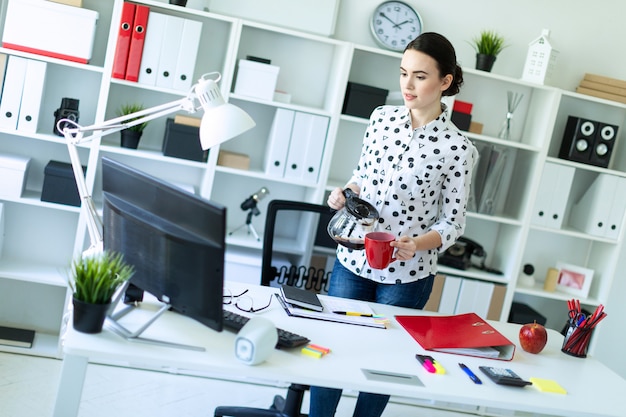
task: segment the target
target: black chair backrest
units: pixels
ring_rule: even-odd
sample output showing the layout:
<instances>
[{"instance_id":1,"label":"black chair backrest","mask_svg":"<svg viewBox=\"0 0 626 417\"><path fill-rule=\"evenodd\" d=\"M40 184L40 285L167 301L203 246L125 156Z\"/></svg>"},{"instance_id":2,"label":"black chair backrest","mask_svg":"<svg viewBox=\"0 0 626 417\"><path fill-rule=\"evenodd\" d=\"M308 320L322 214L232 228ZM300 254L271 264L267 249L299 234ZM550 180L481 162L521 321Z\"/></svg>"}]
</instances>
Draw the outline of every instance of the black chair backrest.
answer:
<instances>
[{"instance_id":1,"label":"black chair backrest","mask_svg":"<svg viewBox=\"0 0 626 417\"><path fill-rule=\"evenodd\" d=\"M328 206L296 201L282 200L273 200L268 203L263 242L261 285L270 286L273 282L277 285L286 284L314 291L318 293L326 293L331 271L308 264L281 266L272 262L276 237L281 228L293 228L287 232L299 239L314 239L312 245L317 248L321 247L326 248L327 254L331 254L337 245L330 237L326 230L327 225L334 213ZM284 223L280 221L281 215L290 214L287 212L295 212L301 223ZM315 224L308 222L306 227L302 227L302 216L306 213L312 213Z\"/></svg>"}]
</instances>

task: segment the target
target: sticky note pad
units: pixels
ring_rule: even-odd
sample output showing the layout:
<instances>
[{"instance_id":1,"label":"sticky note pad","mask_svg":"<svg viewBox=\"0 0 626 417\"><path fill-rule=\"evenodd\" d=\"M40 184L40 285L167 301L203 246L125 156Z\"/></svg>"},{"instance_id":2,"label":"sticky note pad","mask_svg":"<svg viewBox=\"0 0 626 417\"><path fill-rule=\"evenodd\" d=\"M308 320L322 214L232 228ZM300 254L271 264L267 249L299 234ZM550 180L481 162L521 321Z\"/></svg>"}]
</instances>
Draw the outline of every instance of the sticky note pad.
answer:
<instances>
[{"instance_id":1,"label":"sticky note pad","mask_svg":"<svg viewBox=\"0 0 626 417\"><path fill-rule=\"evenodd\" d=\"M563 394L567 394L567 391L555 381L546 379L536 378L533 377L528 379L534 384L532 385L541 391L547 392Z\"/></svg>"},{"instance_id":2,"label":"sticky note pad","mask_svg":"<svg viewBox=\"0 0 626 417\"><path fill-rule=\"evenodd\" d=\"M323 353L317 350L312 349L308 347L305 347L301 349L301 353L305 355L313 357L318 359L322 357L323 355Z\"/></svg>"}]
</instances>

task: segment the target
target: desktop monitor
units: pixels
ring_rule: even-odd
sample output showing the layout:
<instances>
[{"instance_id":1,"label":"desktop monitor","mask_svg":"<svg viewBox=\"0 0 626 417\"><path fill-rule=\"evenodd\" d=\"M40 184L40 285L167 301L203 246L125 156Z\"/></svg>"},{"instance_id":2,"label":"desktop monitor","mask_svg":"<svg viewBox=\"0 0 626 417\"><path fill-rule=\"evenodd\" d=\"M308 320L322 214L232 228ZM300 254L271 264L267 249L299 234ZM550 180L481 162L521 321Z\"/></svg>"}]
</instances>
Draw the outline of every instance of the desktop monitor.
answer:
<instances>
[{"instance_id":1,"label":"desktop monitor","mask_svg":"<svg viewBox=\"0 0 626 417\"><path fill-rule=\"evenodd\" d=\"M197 196L171 184L104 156L102 162L104 249L122 253L126 262L134 266L135 272L129 283L153 295L173 310L190 317L217 331L222 331L223 305L223 277L225 246L226 208Z\"/></svg>"}]
</instances>

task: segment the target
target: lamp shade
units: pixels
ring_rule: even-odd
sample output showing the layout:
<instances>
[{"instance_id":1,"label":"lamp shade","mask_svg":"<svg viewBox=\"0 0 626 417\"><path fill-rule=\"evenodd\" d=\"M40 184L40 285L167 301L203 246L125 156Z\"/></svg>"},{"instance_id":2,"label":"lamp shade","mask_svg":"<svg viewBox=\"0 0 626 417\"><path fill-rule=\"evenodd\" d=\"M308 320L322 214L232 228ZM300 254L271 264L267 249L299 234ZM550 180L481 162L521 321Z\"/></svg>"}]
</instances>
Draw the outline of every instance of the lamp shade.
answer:
<instances>
[{"instance_id":1,"label":"lamp shade","mask_svg":"<svg viewBox=\"0 0 626 417\"><path fill-rule=\"evenodd\" d=\"M225 102L217 85L217 80L208 79L203 77L198 82L195 88L195 94L204 111L200 128L200 140L202 149L206 150L236 136L241 134L255 126L255 122L245 111L229 103Z\"/></svg>"}]
</instances>

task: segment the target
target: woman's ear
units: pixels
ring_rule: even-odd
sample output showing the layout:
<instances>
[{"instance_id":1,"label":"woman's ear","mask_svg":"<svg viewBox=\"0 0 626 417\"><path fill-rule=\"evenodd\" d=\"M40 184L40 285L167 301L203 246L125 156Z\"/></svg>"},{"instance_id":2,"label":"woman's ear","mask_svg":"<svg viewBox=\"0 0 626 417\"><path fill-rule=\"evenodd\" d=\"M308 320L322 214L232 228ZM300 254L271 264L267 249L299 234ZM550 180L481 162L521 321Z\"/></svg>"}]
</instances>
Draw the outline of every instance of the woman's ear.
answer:
<instances>
[{"instance_id":1,"label":"woman's ear","mask_svg":"<svg viewBox=\"0 0 626 417\"><path fill-rule=\"evenodd\" d=\"M446 74L442 79L441 91L443 92L447 90L451 85L453 81L453 77L452 74Z\"/></svg>"}]
</instances>

